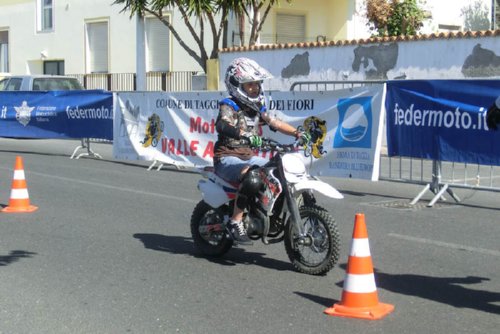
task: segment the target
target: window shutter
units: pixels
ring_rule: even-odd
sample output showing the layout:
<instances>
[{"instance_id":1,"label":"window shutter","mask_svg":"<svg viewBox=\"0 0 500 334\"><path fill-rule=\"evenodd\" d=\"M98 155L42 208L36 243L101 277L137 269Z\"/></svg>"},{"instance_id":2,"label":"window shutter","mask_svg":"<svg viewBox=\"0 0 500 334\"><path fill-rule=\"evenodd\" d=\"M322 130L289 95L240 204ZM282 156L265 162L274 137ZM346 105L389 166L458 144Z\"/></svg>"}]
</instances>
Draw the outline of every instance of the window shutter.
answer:
<instances>
[{"instance_id":1,"label":"window shutter","mask_svg":"<svg viewBox=\"0 0 500 334\"><path fill-rule=\"evenodd\" d=\"M290 43L305 42L305 15L296 15L282 14L278 13L276 19L276 27L277 37L276 43Z\"/></svg>"},{"instance_id":2,"label":"window shutter","mask_svg":"<svg viewBox=\"0 0 500 334\"><path fill-rule=\"evenodd\" d=\"M53 0L37 0L36 14L37 24L37 31L49 31L53 29L54 19Z\"/></svg>"},{"instance_id":3,"label":"window shutter","mask_svg":"<svg viewBox=\"0 0 500 334\"><path fill-rule=\"evenodd\" d=\"M108 22L99 22L97 23L89 23L87 26L88 41L89 59L89 69L90 73L104 73L108 72Z\"/></svg>"},{"instance_id":4,"label":"window shutter","mask_svg":"<svg viewBox=\"0 0 500 334\"><path fill-rule=\"evenodd\" d=\"M158 18L146 18L145 28L146 38L145 37L146 45L147 71L169 71L170 49L169 51L170 31Z\"/></svg>"},{"instance_id":5,"label":"window shutter","mask_svg":"<svg viewBox=\"0 0 500 334\"><path fill-rule=\"evenodd\" d=\"M0 43L0 72L9 72L8 59L8 44L6 44Z\"/></svg>"},{"instance_id":6,"label":"window shutter","mask_svg":"<svg viewBox=\"0 0 500 334\"><path fill-rule=\"evenodd\" d=\"M9 72L8 59L8 31L0 31L0 73L3 72Z\"/></svg>"}]
</instances>

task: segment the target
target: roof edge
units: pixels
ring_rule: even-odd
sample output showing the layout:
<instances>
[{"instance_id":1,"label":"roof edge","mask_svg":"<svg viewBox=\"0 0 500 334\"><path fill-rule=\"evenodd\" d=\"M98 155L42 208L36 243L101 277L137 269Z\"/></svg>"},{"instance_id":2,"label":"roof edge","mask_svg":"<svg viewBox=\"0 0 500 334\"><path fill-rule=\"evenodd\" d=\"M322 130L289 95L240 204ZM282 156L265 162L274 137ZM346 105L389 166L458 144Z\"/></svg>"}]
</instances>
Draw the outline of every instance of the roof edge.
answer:
<instances>
[{"instance_id":1,"label":"roof edge","mask_svg":"<svg viewBox=\"0 0 500 334\"><path fill-rule=\"evenodd\" d=\"M251 51L273 50L297 48L309 48L335 46L354 45L377 43L431 40L438 39L447 39L470 38L491 37L500 36L500 29L494 30L473 31L445 32L404 36L372 37L363 39L314 42L287 43L246 46L234 47L219 49L220 53L240 52Z\"/></svg>"}]
</instances>

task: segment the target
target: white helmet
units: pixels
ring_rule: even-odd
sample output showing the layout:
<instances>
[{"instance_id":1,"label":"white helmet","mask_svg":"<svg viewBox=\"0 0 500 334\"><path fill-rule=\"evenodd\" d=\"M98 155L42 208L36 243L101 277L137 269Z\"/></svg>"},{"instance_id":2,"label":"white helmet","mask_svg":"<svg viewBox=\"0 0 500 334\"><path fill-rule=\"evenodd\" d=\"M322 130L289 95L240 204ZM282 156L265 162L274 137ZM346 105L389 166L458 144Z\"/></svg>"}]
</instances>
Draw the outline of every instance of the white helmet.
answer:
<instances>
[{"instance_id":1,"label":"white helmet","mask_svg":"<svg viewBox=\"0 0 500 334\"><path fill-rule=\"evenodd\" d=\"M272 74L252 60L247 58L237 58L231 62L226 71L225 82L229 94L243 104L256 111L259 112L264 104L264 94L262 86L262 81L265 79L272 78ZM249 97L242 87L242 83L259 82L259 95L254 98Z\"/></svg>"}]
</instances>

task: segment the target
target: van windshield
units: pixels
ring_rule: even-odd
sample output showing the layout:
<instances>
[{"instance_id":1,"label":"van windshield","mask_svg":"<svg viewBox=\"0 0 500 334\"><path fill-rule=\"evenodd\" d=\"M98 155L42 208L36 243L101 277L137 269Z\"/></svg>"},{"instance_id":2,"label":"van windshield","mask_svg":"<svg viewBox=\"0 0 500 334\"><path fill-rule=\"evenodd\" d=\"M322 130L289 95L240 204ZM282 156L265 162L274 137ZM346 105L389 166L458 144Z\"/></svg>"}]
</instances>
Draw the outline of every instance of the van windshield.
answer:
<instances>
[{"instance_id":1,"label":"van windshield","mask_svg":"<svg viewBox=\"0 0 500 334\"><path fill-rule=\"evenodd\" d=\"M12 91L16 91L20 89L22 83L22 79L20 78L4 78L0 83L0 88L1 90Z\"/></svg>"},{"instance_id":2,"label":"van windshield","mask_svg":"<svg viewBox=\"0 0 500 334\"><path fill-rule=\"evenodd\" d=\"M33 90L83 90L84 88L76 78L34 78L33 81Z\"/></svg>"},{"instance_id":3,"label":"van windshield","mask_svg":"<svg viewBox=\"0 0 500 334\"><path fill-rule=\"evenodd\" d=\"M1 80L0 81L0 90L4 90L5 85L6 86L8 79L3 79Z\"/></svg>"}]
</instances>

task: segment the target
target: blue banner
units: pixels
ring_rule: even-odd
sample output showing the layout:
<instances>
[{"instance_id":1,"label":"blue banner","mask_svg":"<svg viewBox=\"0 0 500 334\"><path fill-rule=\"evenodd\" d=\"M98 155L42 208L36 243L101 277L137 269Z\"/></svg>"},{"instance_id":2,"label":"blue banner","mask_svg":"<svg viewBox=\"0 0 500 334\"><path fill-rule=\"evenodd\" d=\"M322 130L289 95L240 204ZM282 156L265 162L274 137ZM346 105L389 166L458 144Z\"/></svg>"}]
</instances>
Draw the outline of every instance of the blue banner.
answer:
<instances>
[{"instance_id":1,"label":"blue banner","mask_svg":"<svg viewBox=\"0 0 500 334\"><path fill-rule=\"evenodd\" d=\"M387 86L387 93L385 101L387 116L387 143L389 156L401 156L446 161L492 165L500 165L500 131L489 130L486 124L486 112L500 94L500 80L410 80L406 81L388 81Z\"/></svg>"},{"instance_id":2,"label":"blue banner","mask_svg":"<svg viewBox=\"0 0 500 334\"><path fill-rule=\"evenodd\" d=\"M43 92L11 91L0 91L0 137L29 138L86 138L113 139L113 93L100 90L82 91L48 91Z\"/></svg>"}]
</instances>

